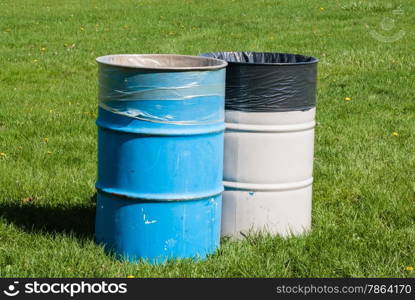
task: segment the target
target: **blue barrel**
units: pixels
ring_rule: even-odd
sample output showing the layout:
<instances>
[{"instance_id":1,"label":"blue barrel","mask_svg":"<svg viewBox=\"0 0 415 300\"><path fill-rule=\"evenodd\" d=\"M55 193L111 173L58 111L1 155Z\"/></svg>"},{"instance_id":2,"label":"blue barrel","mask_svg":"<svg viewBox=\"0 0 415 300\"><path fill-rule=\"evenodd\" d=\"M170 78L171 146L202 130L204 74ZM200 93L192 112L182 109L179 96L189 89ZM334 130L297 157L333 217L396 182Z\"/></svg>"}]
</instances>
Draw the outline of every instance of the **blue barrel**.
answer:
<instances>
[{"instance_id":1,"label":"blue barrel","mask_svg":"<svg viewBox=\"0 0 415 300\"><path fill-rule=\"evenodd\" d=\"M106 250L115 254L118 258L133 261L142 259L154 263L162 263L169 259L184 258L204 258L219 247L222 193L224 113L225 62L217 59L178 55L161 55L111 55L98 58L99 75L98 157L96 224L96 242L104 245Z\"/></svg>"}]
</instances>

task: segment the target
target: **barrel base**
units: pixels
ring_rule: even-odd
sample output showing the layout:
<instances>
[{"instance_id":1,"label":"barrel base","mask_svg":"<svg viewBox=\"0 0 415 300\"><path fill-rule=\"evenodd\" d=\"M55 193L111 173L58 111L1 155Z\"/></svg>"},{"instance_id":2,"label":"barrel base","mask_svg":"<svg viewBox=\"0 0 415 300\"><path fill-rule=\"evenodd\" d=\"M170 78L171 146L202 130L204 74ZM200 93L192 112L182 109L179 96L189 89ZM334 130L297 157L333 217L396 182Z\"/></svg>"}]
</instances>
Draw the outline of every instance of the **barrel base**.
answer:
<instances>
[{"instance_id":1,"label":"barrel base","mask_svg":"<svg viewBox=\"0 0 415 300\"><path fill-rule=\"evenodd\" d=\"M221 235L236 239L240 239L249 234L263 233L269 235L279 235L285 237L304 234L310 230L311 226L312 196L312 186L310 185L299 189L282 191L257 191L235 190L227 190L223 193L222 224Z\"/></svg>"},{"instance_id":2,"label":"barrel base","mask_svg":"<svg viewBox=\"0 0 415 300\"><path fill-rule=\"evenodd\" d=\"M220 220L222 201L221 195L194 200L182 201L156 201L125 199L99 191L97 197L96 222L96 242L104 245L106 251L112 253L119 259L134 262L141 260L154 264L164 263L168 260L188 258L197 259L204 259L207 255L216 251L220 242Z\"/></svg>"}]
</instances>

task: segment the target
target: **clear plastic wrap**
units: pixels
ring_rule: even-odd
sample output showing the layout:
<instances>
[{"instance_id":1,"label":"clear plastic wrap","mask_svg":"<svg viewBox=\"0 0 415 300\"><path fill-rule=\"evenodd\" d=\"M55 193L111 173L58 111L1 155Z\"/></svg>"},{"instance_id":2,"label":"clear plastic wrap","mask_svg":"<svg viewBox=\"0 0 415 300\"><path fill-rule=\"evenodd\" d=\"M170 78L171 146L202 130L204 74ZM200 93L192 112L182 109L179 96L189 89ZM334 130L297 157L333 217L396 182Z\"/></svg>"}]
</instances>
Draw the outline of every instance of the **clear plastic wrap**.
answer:
<instances>
[{"instance_id":1,"label":"clear plastic wrap","mask_svg":"<svg viewBox=\"0 0 415 300\"><path fill-rule=\"evenodd\" d=\"M110 112L145 121L180 124L194 124L209 123L223 120L223 102L225 91L225 71L226 63L220 60L176 55L115 55L96 59L99 63L99 106Z\"/></svg>"}]
</instances>

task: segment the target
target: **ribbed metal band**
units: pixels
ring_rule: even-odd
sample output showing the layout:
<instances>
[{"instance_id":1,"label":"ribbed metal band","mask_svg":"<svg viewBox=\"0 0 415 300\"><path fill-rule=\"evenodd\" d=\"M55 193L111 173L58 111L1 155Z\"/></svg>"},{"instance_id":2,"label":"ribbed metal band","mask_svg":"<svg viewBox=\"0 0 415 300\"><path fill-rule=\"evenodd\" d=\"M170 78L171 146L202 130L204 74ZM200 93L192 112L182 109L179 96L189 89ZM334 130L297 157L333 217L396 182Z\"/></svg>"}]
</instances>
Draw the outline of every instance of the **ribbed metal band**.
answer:
<instances>
[{"instance_id":1,"label":"ribbed metal band","mask_svg":"<svg viewBox=\"0 0 415 300\"><path fill-rule=\"evenodd\" d=\"M101 192L108 194L112 196L124 199L138 200L151 201L188 201L201 199L205 198L209 198L221 194L225 188L221 187L216 190L210 191L206 191L202 193L176 194L151 193L146 193L134 192L105 187L100 187L97 182L96 189Z\"/></svg>"},{"instance_id":2,"label":"ribbed metal band","mask_svg":"<svg viewBox=\"0 0 415 300\"><path fill-rule=\"evenodd\" d=\"M310 122L297 124L283 125L255 125L251 124L231 123L226 123L226 131L238 131L261 132L289 132L302 131L312 129L315 127L315 120Z\"/></svg>"},{"instance_id":3,"label":"ribbed metal band","mask_svg":"<svg viewBox=\"0 0 415 300\"><path fill-rule=\"evenodd\" d=\"M314 182L312 177L302 181L286 183L270 184L247 183L227 181L224 181L225 190L232 189L230 190L235 190L258 191L277 191L292 190L304 188L311 185Z\"/></svg>"}]
</instances>

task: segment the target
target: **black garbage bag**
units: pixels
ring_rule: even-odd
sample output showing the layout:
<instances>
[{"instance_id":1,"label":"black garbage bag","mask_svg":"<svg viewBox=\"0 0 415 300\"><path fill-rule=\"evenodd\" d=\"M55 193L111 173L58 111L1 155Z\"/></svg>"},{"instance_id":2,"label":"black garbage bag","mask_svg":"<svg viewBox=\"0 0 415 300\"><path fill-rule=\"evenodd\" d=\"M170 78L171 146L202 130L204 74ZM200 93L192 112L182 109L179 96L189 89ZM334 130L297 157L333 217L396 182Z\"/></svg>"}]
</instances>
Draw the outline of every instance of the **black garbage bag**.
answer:
<instances>
[{"instance_id":1,"label":"black garbage bag","mask_svg":"<svg viewBox=\"0 0 415 300\"><path fill-rule=\"evenodd\" d=\"M250 112L273 112L292 111L299 110L304 111L315 107L316 99L317 59L313 57L294 54L280 53L252 52L216 52L201 54L203 56L216 58L224 60L228 62L226 77L226 94L225 109Z\"/></svg>"}]
</instances>

